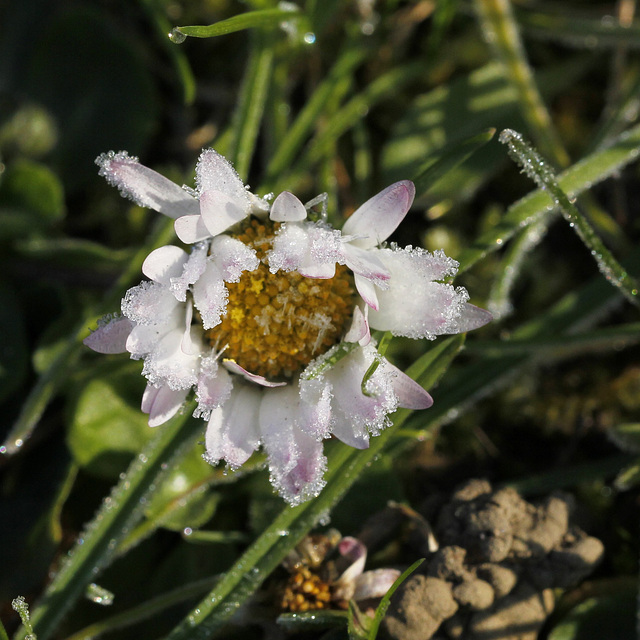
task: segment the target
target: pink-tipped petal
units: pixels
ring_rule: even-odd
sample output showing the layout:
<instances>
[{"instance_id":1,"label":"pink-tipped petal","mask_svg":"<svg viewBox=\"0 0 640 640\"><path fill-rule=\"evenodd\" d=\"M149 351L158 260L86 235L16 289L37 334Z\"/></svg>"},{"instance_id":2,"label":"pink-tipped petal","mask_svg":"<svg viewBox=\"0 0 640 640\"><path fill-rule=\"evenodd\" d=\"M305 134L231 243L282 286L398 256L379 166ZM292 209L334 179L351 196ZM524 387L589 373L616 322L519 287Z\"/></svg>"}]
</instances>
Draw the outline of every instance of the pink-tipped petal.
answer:
<instances>
[{"instance_id":1,"label":"pink-tipped petal","mask_svg":"<svg viewBox=\"0 0 640 640\"><path fill-rule=\"evenodd\" d=\"M355 579L355 589L352 598L357 601L373 598L380 598L384 596L401 574L399 570L387 568L364 572Z\"/></svg>"},{"instance_id":2,"label":"pink-tipped petal","mask_svg":"<svg viewBox=\"0 0 640 640\"><path fill-rule=\"evenodd\" d=\"M354 537L346 536L339 542L338 549L341 555L351 563L345 571L339 576L338 582L352 582L363 572L367 555L367 548L361 541Z\"/></svg>"},{"instance_id":3,"label":"pink-tipped petal","mask_svg":"<svg viewBox=\"0 0 640 640\"><path fill-rule=\"evenodd\" d=\"M241 179L229 161L213 149L207 149L202 151L196 167L196 183L200 194L214 190L221 192L230 198L244 202L248 208L249 196Z\"/></svg>"},{"instance_id":4,"label":"pink-tipped petal","mask_svg":"<svg viewBox=\"0 0 640 640\"><path fill-rule=\"evenodd\" d=\"M239 385L233 389L231 396L222 406L213 409L207 426L205 437L206 452L204 456L205 460L213 465L224 459L232 469L238 469L260 445L259 424L258 418L261 398L261 394L256 390L244 385Z\"/></svg>"},{"instance_id":5,"label":"pink-tipped petal","mask_svg":"<svg viewBox=\"0 0 640 640\"><path fill-rule=\"evenodd\" d=\"M100 168L99 174L107 179L110 184L117 187L122 195L129 198L140 206L151 208L171 218L177 218L187 215L197 214L199 209L197 200L183 189L157 172L140 164L137 158L129 156L126 151L103 153L95 160Z\"/></svg>"},{"instance_id":6,"label":"pink-tipped petal","mask_svg":"<svg viewBox=\"0 0 640 640\"><path fill-rule=\"evenodd\" d=\"M390 378L400 407L411 409L425 409L432 406L433 400L429 393L421 386L399 369L390 363L384 358L380 366Z\"/></svg>"},{"instance_id":7,"label":"pink-tipped petal","mask_svg":"<svg viewBox=\"0 0 640 640\"><path fill-rule=\"evenodd\" d=\"M158 283L165 285L170 284L171 278L180 276L183 270L184 265L188 258L187 253L178 247L170 245L156 249L150 253L144 261L142 267L142 272L150 279Z\"/></svg>"},{"instance_id":8,"label":"pink-tipped petal","mask_svg":"<svg viewBox=\"0 0 640 640\"><path fill-rule=\"evenodd\" d=\"M293 222L305 220L307 216L307 212L301 201L292 193L284 191L274 200L269 216L271 220L278 222Z\"/></svg>"},{"instance_id":9,"label":"pink-tipped petal","mask_svg":"<svg viewBox=\"0 0 640 640\"><path fill-rule=\"evenodd\" d=\"M289 385L281 389L275 389L265 393L261 404L259 420L263 442L269 458L270 478L273 486L290 505L294 506L318 495L325 483L323 476L326 466L326 459L323 454L323 443L310 436L300 428L299 423L302 418L299 406L298 392L294 386Z\"/></svg>"},{"instance_id":10,"label":"pink-tipped petal","mask_svg":"<svg viewBox=\"0 0 640 640\"><path fill-rule=\"evenodd\" d=\"M352 214L343 226L343 234L358 236L352 242L357 246L364 248L372 248L378 245L390 236L404 218L412 205L415 194L415 187L411 181L401 181L388 187L367 201Z\"/></svg>"},{"instance_id":11,"label":"pink-tipped petal","mask_svg":"<svg viewBox=\"0 0 640 640\"><path fill-rule=\"evenodd\" d=\"M212 235L206 226L200 214L196 215L191 215L183 216L177 219L174 224L174 229L179 239L186 244L192 244L207 239Z\"/></svg>"},{"instance_id":12,"label":"pink-tipped petal","mask_svg":"<svg viewBox=\"0 0 640 640\"><path fill-rule=\"evenodd\" d=\"M386 288L386 282L390 277L390 272L378 255L379 251L366 250L356 246L351 243L345 243L344 248L344 254L346 265L356 274L371 281L382 288Z\"/></svg>"},{"instance_id":13,"label":"pink-tipped petal","mask_svg":"<svg viewBox=\"0 0 640 640\"><path fill-rule=\"evenodd\" d=\"M493 317L490 312L469 303L465 303L463 307L462 312L456 322L455 330L451 333L462 333L479 328L492 321Z\"/></svg>"},{"instance_id":14,"label":"pink-tipped petal","mask_svg":"<svg viewBox=\"0 0 640 640\"><path fill-rule=\"evenodd\" d=\"M208 415L212 409L222 406L228 399L234 386L230 375L223 367L219 367L216 359L212 357L202 359L196 391L196 398L199 406L194 414L197 417Z\"/></svg>"},{"instance_id":15,"label":"pink-tipped petal","mask_svg":"<svg viewBox=\"0 0 640 640\"><path fill-rule=\"evenodd\" d=\"M97 329L89 334L82 342L94 351L104 354L112 354L123 353L127 351L126 344L134 325L127 317L118 317L105 321L100 321Z\"/></svg>"},{"instance_id":16,"label":"pink-tipped petal","mask_svg":"<svg viewBox=\"0 0 640 640\"><path fill-rule=\"evenodd\" d=\"M242 220L247 216L247 210L246 201L239 200L224 193L216 190L209 190L203 192L200 197L200 208L202 219L211 236L216 236Z\"/></svg>"},{"instance_id":17,"label":"pink-tipped petal","mask_svg":"<svg viewBox=\"0 0 640 640\"><path fill-rule=\"evenodd\" d=\"M354 281L358 292L368 307L377 311L379 308L379 304L375 285L370 281L355 273L354 277Z\"/></svg>"},{"instance_id":18,"label":"pink-tipped petal","mask_svg":"<svg viewBox=\"0 0 640 640\"><path fill-rule=\"evenodd\" d=\"M149 418L148 423L150 427L156 427L166 422L176 414L184 402L187 396L188 390L173 390L166 386L156 387L148 383L142 398L141 409L142 411L149 414Z\"/></svg>"},{"instance_id":19,"label":"pink-tipped petal","mask_svg":"<svg viewBox=\"0 0 640 640\"><path fill-rule=\"evenodd\" d=\"M358 305L354 309L351 326L344 336L344 340L347 342L358 343L362 346L369 344L371 337L367 318Z\"/></svg>"},{"instance_id":20,"label":"pink-tipped petal","mask_svg":"<svg viewBox=\"0 0 640 640\"><path fill-rule=\"evenodd\" d=\"M272 382L261 376L251 373L232 360L228 359L224 359L223 364L225 368L233 373L243 376L246 380L267 388L281 387L286 385L286 382Z\"/></svg>"}]
</instances>

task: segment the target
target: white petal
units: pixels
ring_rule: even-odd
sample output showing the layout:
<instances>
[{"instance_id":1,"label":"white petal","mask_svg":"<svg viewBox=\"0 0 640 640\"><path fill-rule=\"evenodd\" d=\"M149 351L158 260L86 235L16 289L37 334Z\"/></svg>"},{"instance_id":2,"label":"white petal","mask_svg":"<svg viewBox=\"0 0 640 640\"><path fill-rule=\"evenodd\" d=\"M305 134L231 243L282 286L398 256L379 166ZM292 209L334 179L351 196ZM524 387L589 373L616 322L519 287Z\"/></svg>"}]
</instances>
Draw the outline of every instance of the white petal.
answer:
<instances>
[{"instance_id":1,"label":"white petal","mask_svg":"<svg viewBox=\"0 0 640 640\"><path fill-rule=\"evenodd\" d=\"M255 250L249 247L239 240L225 235L218 235L211 241L211 258L219 269L223 279L227 282L238 282L241 276L244 271L254 271L260 265Z\"/></svg>"},{"instance_id":2,"label":"white petal","mask_svg":"<svg viewBox=\"0 0 640 640\"><path fill-rule=\"evenodd\" d=\"M181 302L186 302L186 295L190 285L194 284L205 271L207 264L208 245L204 242L193 247L188 258L184 264L180 274L170 278L170 289L177 300Z\"/></svg>"},{"instance_id":3,"label":"white petal","mask_svg":"<svg viewBox=\"0 0 640 640\"><path fill-rule=\"evenodd\" d=\"M196 215L191 215L183 216L177 219L174 224L174 229L179 239L186 244L192 244L210 238L212 235L206 226L200 214Z\"/></svg>"},{"instance_id":4,"label":"white petal","mask_svg":"<svg viewBox=\"0 0 640 640\"><path fill-rule=\"evenodd\" d=\"M207 427L205 438L206 452L204 456L205 460L214 466L221 460L225 460L234 469L240 467L258 447L260 442L258 419L261 395L258 391L246 385L239 384L234 388L228 401L223 406L213 409Z\"/></svg>"},{"instance_id":5,"label":"white petal","mask_svg":"<svg viewBox=\"0 0 640 640\"><path fill-rule=\"evenodd\" d=\"M151 282L144 282L139 285L128 290L121 303L122 314L137 324L155 325L165 322L174 316L176 310L180 305L167 287Z\"/></svg>"},{"instance_id":6,"label":"white petal","mask_svg":"<svg viewBox=\"0 0 640 640\"><path fill-rule=\"evenodd\" d=\"M309 241L307 228L297 224L283 224L277 232L274 238L271 250L267 252L267 256L270 272L275 273L280 270L287 272L296 270L302 263L309 250Z\"/></svg>"},{"instance_id":7,"label":"white petal","mask_svg":"<svg viewBox=\"0 0 640 640\"><path fill-rule=\"evenodd\" d=\"M344 340L347 342L358 343L362 346L369 344L371 337L367 318L358 305L354 308L352 320L350 327L344 336ZM367 314L368 316L368 307L365 307Z\"/></svg>"},{"instance_id":8,"label":"white petal","mask_svg":"<svg viewBox=\"0 0 640 640\"><path fill-rule=\"evenodd\" d=\"M99 321L97 329L89 334L83 341L84 344L96 352L104 354L114 354L127 352L126 342L134 326L128 318L124 317L118 317Z\"/></svg>"},{"instance_id":9,"label":"white petal","mask_svg":"<svg viewBox=\"0 0 640 640\"><path fill-rule=\"evenodd\" d=\"M370 281L355 273L354 277L354 281L358 292L368 307L375 310L379 310L379 304L375 285Z\"/></svg>"},{"instance_id":10,"label":"white petal","mask_svg":"<svg viewBox=\"0 0 640 640\"><path fill-rule=\"evenodd\" d=\"M463 306L462 313L454 324L451 333L462 333L482 327L494 318L490 312L468 303Z\"/></svg>"},{"instance_id":11,"label":"white petal","mask_svg":"<svg viewBox=\"0 0 640 640\"><path fill-rule=\"evenodd\" d=\"M199 210L198 201L179 186L155 171L140 164L137 158L129 156L126 152L121 151L117 153L111 152L100 155L95 161L100 167L99 174L106 178L108 182L119 189L122 195L131 199L138 205L151 208L163 214L173 218L191 214L197 214Z\"/></svg>"},{"instance_id":12,"label":"white petal","mask_svg":"<svg viewBox=\"0 0 640 640\"><path fill-rule=\"evenodd\" d=\"M303 204L294 194L284 191L273 202L269 216L271 220L278 222L293 222L305 220L307 216L307 212Z\"/></svg>"},{"instance_id":13,"label":"white petal","mask_svg":"<svg viewBox=\"0 0 640 640\"><path fill-rule=\"evenodd\" d=\"M151 384L147 384L142 400L141 407L142 412L150 414L148 423L150 427L156 427L166 422L176 414L185 401L188 390L173 390L165 386L156 387Z\"/></svg>"},{"instance_id":14,"label":"white petal","mask_svg":"<svg viewBox=\"0 0 640 640\"><path fill-rule=\"evenodd\" d=\"M369 433L376 435L389 424L388 414L394 411L398 405L398 400L393 387L393 380L383 367L378 367L366 384L367 396L362 391L362 381L374 359L379 357L374 347L370 345L358 348L335 364L325 375L332 386L333 433L342 441L357 448L367 448Z\"/></svg>"},{"instance_id":15,"label":"white petal","mask_svg":"<svg viewBox=\"0 0 640 640\"><path fill-rule=\"evenodd\" d=\"M227 304L228 292L226 288L220 271L213 261L208 261L205 271L193 285L193 296L195 305L201 315L203 329L211 329L219 323Z\"/></svg>"},{"instance_id":16,"label":"white petal","mask_svg":"<svg viewBox=\"0 0 640 640\"><path fill-rule=\"evenodd\" d=\"M363 236L351 241L357 246L364 248L373 248L389 237L401 222L412 205L415 194L415 187L411 181L401 181L388 187L367 201L347 219L343 227L343 234L348 235Z\"/></svg>"},{"instance_id":17,"label":"white petal","mask_svg":"<svg viewBox=\"0 0 640 640\"><path fill-rule=\"evenodd\" d=\"M342 556L350 561L351 563L338 579L338 582L352 582L363 572L366 561L367 553L367 548L361 541L354 537L346 536L339 542L338 549Z\"/></svg>"},{"instance_id":18,"label":"white petal","mask_svg":"<svg viewBox=\"0 0 640 640\"><path fill-rule=\"evenodd\" d=\"M242 376L248 381L259 385L259 386L271 388L285 386L287 382L271 382L262 376L249 372L234 361L230 359L224 359L223 364L227 370Z\"/></svg>"},{"instance_id":19,"label":"white petal","mask_svg":"<svg viewBox=\"0 0 640 640\"><path fill-rule=\"evenodd\" d=\"M297 389L290 385L280 389L271 389L265 393L260 408L260 427L264 445L269 458L270 478L273 486L290 505L294 506L318 495L325 483L323 476L326 466L326 459L323 454L323 443L305 433L297 426L300 417Z\"/></svg>"},{"instance_id":20,"label":"white petal","mask_svg":"<svg viewBox=\"0 0 640 640\"><path fill-rule=\"evenodd\" d=\"M433 399L426 390L406 374L383 358L380 367L390 379L400 407L411 409L425 409L431 407L433 403Z\"/></svg>"},{"instance_id":21,"label":"white petal","mask_svg":"<svg viewBox=\"0 0 640 640\"><path fill-rule=\"evenodd\" d=\"M232 379L228 372L223 368L218 366L217 360L213 357L208 357L201 360L200 374L198 380L196 391L196 398L198 403L198 407L194 413L194 417L204 417L209 415L212 409L222 406L230 396L233 385Z\"/></svg>"},{"instance_id":22,"label":"white petal","mask_svg":"<svg viewBox=\"0 0 640 640\"><path fill-rule=\"evenodd\" d=\"M386 288L386 282L390 276L389 270L379 257L379 250L365 250L353 245L352 243L345 243L344 248L345 260L347 265L355 274L367 279L382 288Z\"/></svg>"},{"instance_id":23,"label":"white petal","mask_svg":"<svg viewBox=\"0 0 640 640\"><path fill-rule=\"evenodd\" d=\"M336 269L335 262L327 263L318 263L314 264L311 260L311 263L301 264L297 271L304 277L315 279L329 279L335 276Z\"/></svg>"},{"instance_id":24,"label":"white petal","mask_svg":"<svg viewBox=\"0 0 640 640\"><path fill-rule=\"evenodd\" d=\"M244 201L248 209L249 197L242 181L230 162L223 156L213 149L205 149L200 156L196 168L196 180L198 191L202 194L208 191L215 190L221 192L230 198L237 200Z\"/></svg>"},{"instance_id":25,"label":"white petal","mask_svg":"<svg viewBox=\"0 0 640 640\"><path fill-rule=\"evenodd\" d=\"M431 281L435 272L442 272L444 262L441 255L435 256L421 249L382 249L377 252L391 273L388 290L378 292L379 310L370 312L369 321L371 327L380 330L389 330L395 335L417 338L427 338L432 339L437 335L456 333L460 324L460 318L468 298L467 292L462 288Z\"/></svg>"},{"instance_id":26,"label":"white petal","mask_svg":"<svg viewBox=\"0 0 640 640\"><path fill-rule=\"evenodd\" d=\"M317 440L328 438L331 432L331 389L326 380L314 378L309 380L302 377L298 382L300 405L300 416L299 425L302 430Z\"/></svg>"},{"instance_id":27,"label":"white petal","mask_svg":"<svg viewBox=\"0 0 640 640\"><path fill-rule=\"evenodd\" d=\"M212 236L216 236L242 220L247 216L246 202L240 201L219 191L212 190L202 192L200 199L200 210L203 221Z\"/></svg>"},{"instance_id":28,"label":"white petal","mask_svg":"<svg viewBox=\"0 0 640 640\"><path fill-rule=\"evenodd\" d=\"M355 601L364 600L372 598L380 598L384 596L401 574L400 570L388 568L366 571L355 579L355 589L352 596Z\"/></svg>"},{"instance_id":29,"label":"white petal","mask_svg":"<svg viewBox=\"0 0 640 640\"><path fill-rule=\"evenodd\" d=\"M145 359L143 370L143 374L153 385L165 385L174 390L183 389L188 389L197 383L198 375L198 353L187 354L182 349L185 333L184 325L162 336L151 352Z\"/></svg>"},{"instance_id":30,"label":"white petal","mask_svg":"<svg viewBox=\"0 0 640 640\"><path fill-rule=\"evenodd\" d=\"M142 272L150 279L160 284L168 285L173 277L179 276L182 272L185 263L188 257L186 252L178 247L169 245L170 246L163 246L151 252L144 261L142 267Z\"/></svg>"}]
</instances>

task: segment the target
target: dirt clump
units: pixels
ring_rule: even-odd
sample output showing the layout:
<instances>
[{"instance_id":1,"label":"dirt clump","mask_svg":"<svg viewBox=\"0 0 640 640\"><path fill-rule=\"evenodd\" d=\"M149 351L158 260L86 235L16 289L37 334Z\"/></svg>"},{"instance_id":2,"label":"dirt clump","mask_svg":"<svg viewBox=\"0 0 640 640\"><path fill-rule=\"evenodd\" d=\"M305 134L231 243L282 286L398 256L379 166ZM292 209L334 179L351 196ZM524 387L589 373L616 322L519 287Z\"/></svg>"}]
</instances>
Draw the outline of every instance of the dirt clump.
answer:
<instances>
[{"instance_id":1,"label":"dirt clump","mask_svg":"<svg viewBox=\"0 0 640 640\"><path fill-rule=\"evenodd\" d=\"M555 493L537 504L528 503L513 489L505 488L494 491L487 480L472 480L459 487L447 500L427 501L423 512L434 525L433 532L438 548L430 553L417 574L412 575L395 593L383 624L385 636L394 640L456 640L535 640L542 624L554 608L553 588L568 588L589 574L602 557L604 549L600 541L587 535L571 523L573 500L568 494Z\"/></svg>"}]
</instances>

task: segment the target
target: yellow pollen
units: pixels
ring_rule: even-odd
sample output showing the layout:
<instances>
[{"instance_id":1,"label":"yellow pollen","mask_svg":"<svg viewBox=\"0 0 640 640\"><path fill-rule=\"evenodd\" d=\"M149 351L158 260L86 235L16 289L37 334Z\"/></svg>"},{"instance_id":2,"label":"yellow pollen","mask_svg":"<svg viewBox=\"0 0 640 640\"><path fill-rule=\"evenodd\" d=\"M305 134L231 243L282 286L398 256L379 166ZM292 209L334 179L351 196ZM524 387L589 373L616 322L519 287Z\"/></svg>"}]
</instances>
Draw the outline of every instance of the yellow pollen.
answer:
<instances>
[{"instance_id":1,"label":"yellow pollen","mask_svg":"<svg viewBox=\"0 0 640 640\"><path fill-rule=\"evenodd\" d=\"M328 279L308 279L295 272L270 273L266 256L278 227L277 223L251 219L235 237L254 249L261 262L254 272L244 272L238 283L227 283L228 299L226 313L219 324L205 334L213 346L226 347L224 357L233 360L249 372L271 378L290 377L340 340L352 315L354 291L351 278L346 267L337 264L335 277Z\"/></svg>"}]
</instances>

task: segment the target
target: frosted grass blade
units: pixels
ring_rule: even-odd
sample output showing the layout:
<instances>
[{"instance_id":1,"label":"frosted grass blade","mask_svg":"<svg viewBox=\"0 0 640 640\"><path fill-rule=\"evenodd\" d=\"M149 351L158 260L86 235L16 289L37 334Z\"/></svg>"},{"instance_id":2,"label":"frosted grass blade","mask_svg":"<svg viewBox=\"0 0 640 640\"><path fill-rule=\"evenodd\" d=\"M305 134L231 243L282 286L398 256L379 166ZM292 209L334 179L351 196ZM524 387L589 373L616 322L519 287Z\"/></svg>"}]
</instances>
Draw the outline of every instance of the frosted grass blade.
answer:
<instances>
[{"instance_id":1,"label":"frosted grass blade","mask_svg":"<svg viewBox=\"0 0 640 640\"><path fill-rule=\"evenodd\" d=\"M194 446L194 429L201 430L200 421L188 419L191 413L188 409L184 414L175 417L160 429L156 435L131 464L128 470L103 503L93 520L88 524L47 588L42 599L33 610L31 617L34 629L40 640L47 640L54 632L59 621L83 593L87 586L114 558L118 544L142 516L146 497L161 477L170 467L169 462L181 453L183 446ZM24 634L18 633L15 640L25 640Z\"/></svg>"},{"instance_id":2,"label":"frosted grass blade","mask_svg":"<svg viewBox=\"0 0 640 640\"><path fill-rule=\"evenodd\" d=\"M537 183L541 189L546 190L567 221L590 251L596 262L600 271L610 283L619 288L628 300L635 305L640 305L638 298L639 283L625 270L604 245L589 223L561 188L551 168L532 147L527 144L519 133L507 129L500 134L500 141L508 145L511 154L522 167L526 174Z\"/></svg>"},{"instance_id":3,"label":"frosted grass blade","mask_svg":"<svg viewBox=\"0 0 640 640\"><path fill-rule=\"evenodd\" d=\"M612 175L624 166L637 159L640 152L640 124L621 135L612 146L594 153L573 165L558 176L557 181L560 187L570 199L575 197ZM457 258L461 264L459 273L464 272L488 254L498 250L523 227L536 223L541 219L551 215L555 207L550 201L549 194L540 189L527 195L509 208L500 223L480 236L476 241Z\"/></svg>"}]
</instances>

